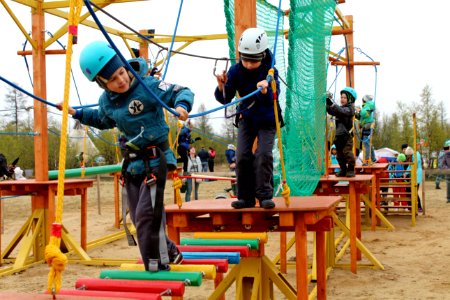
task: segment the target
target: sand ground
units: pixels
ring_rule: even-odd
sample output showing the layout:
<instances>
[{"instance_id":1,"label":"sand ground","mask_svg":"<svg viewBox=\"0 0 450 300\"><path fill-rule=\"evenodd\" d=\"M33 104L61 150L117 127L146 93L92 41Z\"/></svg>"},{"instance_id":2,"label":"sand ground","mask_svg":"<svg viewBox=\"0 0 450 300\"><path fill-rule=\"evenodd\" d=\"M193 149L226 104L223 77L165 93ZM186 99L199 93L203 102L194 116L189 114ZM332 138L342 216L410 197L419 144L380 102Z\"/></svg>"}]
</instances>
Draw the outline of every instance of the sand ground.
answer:
<instances>
[{"instance_id":1,"label":"sand ground","mask_svg":"<svg viewBox=\"0 0 450 300\"><path fill-rule=\"evenodd\" d=\"M389 216L389 220L395 227L394 231L379 230L375 231L363 231L362 236L363 243L384 266L384 270L360 267L355 275L347 269L335 268L330 274L327 284L327 299L450 299L450 216L450 205L445 202L445 182L441 185L443 189L434 190L434 182L427 182L425 186L426 196L425 202L426 214L418 216L416 227L411 226L411 218L404 216ZM97 187L89 188L88 227L88 241L119 231L114 226L114 211L112 181L106 178L101 180L100 189L100 204L101 214L98 214ZM39 293L46 289L49 267L44 263L30 268L17 274L0 278L0 291L13 291L29 293ZM29 215L31 209L29 197L17 197L3 200L3 221L2 250L6 247ZM128 246L127 241L123 239L87 252L92 258L114 258L137 259L139 255L138 248ZM63 273L63 288L72 289L77 278L84 277L98 277L101 270L108 267L88 266L71 263ZM77 240L80 232L79 226L80 197L65 197L63 223ZM222 192L229 183L222 181L200 183L200 199L211 199ZM204 280L201 287L187 287L185 299L206 299L213 289L212 281ZM279 252L279 233L270 233L266 253L271 259ZM295 273L290 268L286 277L295 287ZM173 202L170 181L166 193L166 203ZM235 299L234 286L227 293L228 299ZM347 262L350 256L348 250L341 261ZM277 299L285 299L277 290ZM294 255L291 250L287 257L292 259ZM363 257L363 263L368 261Z\"/></svg>"}]
</instances>

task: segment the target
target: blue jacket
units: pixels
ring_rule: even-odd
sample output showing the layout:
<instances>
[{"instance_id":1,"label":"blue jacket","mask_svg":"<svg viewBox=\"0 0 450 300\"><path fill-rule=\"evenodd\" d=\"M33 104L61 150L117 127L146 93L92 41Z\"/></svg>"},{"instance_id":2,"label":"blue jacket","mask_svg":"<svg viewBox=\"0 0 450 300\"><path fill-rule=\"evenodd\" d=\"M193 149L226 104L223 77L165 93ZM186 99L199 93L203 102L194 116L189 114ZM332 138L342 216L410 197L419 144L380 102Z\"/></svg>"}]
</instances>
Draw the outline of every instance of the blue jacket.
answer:
<instances>
[{"instance_id":1,"label":"blue jacket","mask_svg":"<svg viewBox=\"0 0 450 300\"><path fill-rule=\"evenodd\" d=\"M253 92L257 89L257 83L263 80L267 79L268 71L270 70L272 61L272 53L267 48L265 57L262 61L261 65L256 69L252 70L248 70L242 65L241 61L231 67L227 74L228 79L224 87L225 93L221 92L216 87L215 94L216 100L223 104L231 102L238 92L239 97L243 97ZM269 83L269 87L266 95L259 92L252 96L242 101L237 108L237 112L241 114L244 120L248 121L253 126L257 128L275 128L275 120L273 98L273 92ZM278 72L274 67L274 78L276 82L277 92L278 96L277 100L278 116L282 127L283 125L281 110L278 101L280 93L280 86L278 76Z\"/></svg>"},{"instance_id":2,"label":"blue jacket","mask_svg":"<svg viewBox=\"0 0 450 300\"><path fill-rule=\"evenodd\" d=\"M178 142L179 146L186 150L189 150L190 146L191 142L192 144L191 137L191 130L189 127L185 126L183 126L181 130L178 138Z\"/></svg>"},{"instance_id":3,"label":"blue jacket","mask_svg":"<svg viewBox=\"0 0 450 300\"><path fill-rule=\"evenodd\" d=\"M168 137L169 128L165 121L164 113L161 105L156 98L158 98L170 107L173 108L180 106L184 108L189 112L192 108L194 95L190 89L176 85L161 81L151 76L146 76L148 69L146 61L141 58L129 60L132 65L145 84L155 95L150 94L135 78L131 79L130 88L127 92L120 94L105 90L103 94L100 96L98 109L85 108L78 110L74 117L79 120L84 124L101 129L108 129L116 127L120 130L127 140L132 142L133 145L140 149L144 149L148 146L152 145L156 145L167 141ZM144 173L145 168L142 160L137 160L130 163L128 171L134 174ZM176 165L176 161L175 157L170 149L165 151L168 164ZM157 165L160 161L152 160L151 166Z\"/></svg>"},{"instance_id":4,"label":"blue jacket","mask_svg":"<svg viewBox=\"0 0 450 300\"><path fill-rule=\"evenodd\" d=\"M225 152L225 154L228 164L230 164L234 162L236 162L235 151L236 150L227 149Z\"/></svg>"}]
</instances>

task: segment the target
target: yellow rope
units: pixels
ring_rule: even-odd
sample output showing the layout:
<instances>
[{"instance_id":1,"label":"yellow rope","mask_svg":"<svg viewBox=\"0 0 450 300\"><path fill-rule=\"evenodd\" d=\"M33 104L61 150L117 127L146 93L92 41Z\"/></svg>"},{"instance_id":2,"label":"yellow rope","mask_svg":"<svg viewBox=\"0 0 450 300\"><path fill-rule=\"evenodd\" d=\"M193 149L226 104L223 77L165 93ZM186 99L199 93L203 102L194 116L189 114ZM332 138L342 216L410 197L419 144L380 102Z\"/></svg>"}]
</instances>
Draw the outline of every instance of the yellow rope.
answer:
<instances>
[{"instance_id":1,"label":"yellow rope","mask_svg":"<svg viewBox=\"0 0 450 300\"><path fill-rule=\"evenodd\" d=\"M176 152L176 150L178 146L178 139L181 132L181 128L182 129L184 125L183 124L179 119L177 122L177 132L176 136L175 141L171 146L172 151Z\"/></svg>"},{"instance_id":2,"label":"yellow rope","mask_svg":"<svg viewBox=\"0 0 450 300\"><path fill-rule=\"evenodd\" d=\"M178 173L175 169L175 171L173 171L173 186L175 194L175 201L179 208L183 207L182 206L182 200L180 190L182 186L182 180L178 177Z\"/></svg>"},{"instance_id":3,"label":"yellow rope","mask_svg":"<svg viewBox=\"0 0 450 300\"><path fill-rule=\"evenodd\" d=\"M59 155L57 199L57 204L55 212L55 222L52 226L52 233L45 251L45 259L51 268L48 275L48 292L53 293L58 293L62 285L62 273L67 262L67 258L60 250L62 224L64 188L64 177L66 157L67 139L68 106L70 87L70 76L73 40L77 37L77 27L82 6L82 0L74 0L70 2L70 9L68 21L68 43L66 53L66 66L64 92L63 111L63 116L61 132L61 141Z\"/></svg>"},{"instance_id":4,"label":"yellow rope","mask_svg":"<svg viewBox=\"0 0 450 300\"><path fill-rule=\"evenodd\" d=\"M176 204L177 204L180 209L182 206L182 200L181 196L180 189L182 186L182 180L178 177L178 173L176 169L174 172L173 170L173 184L175 195L174 194ZM183 129L183 124L179 119L177 122L177 134L175 140L175 141L171 147L172 151L174 151L174 153L176 153L176 149L178 146L178 140L181 130L182 127Z\"/></svg>"},{"instance_id":5,"label":"yellow rope","mask_svg":"<svg viewBox=\"0 0 450 300\"><path fill-rule=\"evenodd\" d=\"M87 150L87 137L88 127L86 126L84 127L85 129L83 143L83 153L81 159L81 166L82 170L81 174L81 178L84 178L86 170L85 154L87 156L86 152Z\"/></svg>"},{"instance_id":6,"label":"yellow rope","mask_svg":"<svg viewBox=\"0 0 450 300\"><path fill-rule=\"evenodd\" d=\"M120 150L119 144L118 143L118 139L117 134L118 136L117 129L118 128L114 128L113 131L113 136L115 147L115 155L117 164L121 163L120 162L119 154Z\"/></svg>"},{"instance_id":7,"label":"yellow rope","mask_svg":"<svg viewBox=\"0 0 450 300\"><path fill-rule=\"evenodd\" d=\"M278 146L280 154L280 160L282 172L282 184L283 188L282 192L282 196L285 200L286 206L290 206L290 189L287 183L283 152L282 145L282 140L278 114L277 95L277 90L276 83L274 77L274 70L272 67L269 71L269 75L271 79L271 87L273 92L275 121L276 121L276 128L278 140Z\"/></svg>"}]
</instances>

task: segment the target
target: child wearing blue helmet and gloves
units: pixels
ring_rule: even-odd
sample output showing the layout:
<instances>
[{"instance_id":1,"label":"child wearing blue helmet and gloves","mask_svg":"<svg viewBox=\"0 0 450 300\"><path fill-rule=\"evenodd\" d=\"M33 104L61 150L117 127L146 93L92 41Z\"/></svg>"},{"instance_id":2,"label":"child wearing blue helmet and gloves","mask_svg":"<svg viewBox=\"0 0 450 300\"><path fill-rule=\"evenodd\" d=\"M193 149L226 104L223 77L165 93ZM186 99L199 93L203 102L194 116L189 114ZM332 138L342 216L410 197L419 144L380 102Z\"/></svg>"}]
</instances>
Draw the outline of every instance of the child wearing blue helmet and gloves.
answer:
<instances>
[{"instance_id":1,"label":"child wearing blue helmet and gloves","mask_svg":"<svg viewBox=\"0 0 450 300\"><path fill-rule=\"evenodd\" d=\"M100 97L98 109L85 108L76 110L70 106L68 111L73 117L82 123L100 129L108 129L116 127L122 132L124 140L122 173L125 183L131 219L136 228L138 244L146 271L169 270L169 263L181 263L182 257L176 246L167 236L165 232L164 193L167 172L176 169L176 159L168 144L168 136L169 128L165 121L162 105L158 102L158 98L178 113L181 120L186 120L193 104L194 95L190 89L174 84L167 83L147 75L148 69L146 61L141 58L129 60L129 63L143 81L144 85L135 78L108 43L100 41L96 41L86 46L80 54L80 66L85 76L91 81L95 81L104 91ZM62 110L61 103L56 106ZM149 93L145 86L153 92Z\"/></svg>"},{"instance_id":2,"label":"child wearing blue helmet and gloves","mask_svg":"<svg viewBox=\"0 0 450 300\"><path fill-rule=\"evenodd\" d=\"M355 115L354 103L357 97L356 91L350 87L345 87L340 93L340 106L335 103L332 99L332 95L328 93L326 100L326 109L327 113L335 117L336 131L335 138L333 142L336 147L337 154L336 155L341 170L335 176L342 177L355 177L355 157L353 153L353 118Z\"/></svg>"}]
</instances>

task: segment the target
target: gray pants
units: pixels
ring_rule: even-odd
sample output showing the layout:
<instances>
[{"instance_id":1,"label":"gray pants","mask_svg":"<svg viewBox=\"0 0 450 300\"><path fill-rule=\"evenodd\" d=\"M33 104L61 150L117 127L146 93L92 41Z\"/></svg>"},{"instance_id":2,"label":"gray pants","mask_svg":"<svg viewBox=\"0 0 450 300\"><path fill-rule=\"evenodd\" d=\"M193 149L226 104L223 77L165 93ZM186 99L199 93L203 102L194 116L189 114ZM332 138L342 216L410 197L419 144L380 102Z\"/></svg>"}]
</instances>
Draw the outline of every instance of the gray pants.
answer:
<instances>
[{"instance_id":1,"label":"gray pants","mask_svg":"<svg viewBox=\"0 0 450 300\"><path fill-rule=\"evenodd\" d=\"M131 219L136 228L138 244L145 268L148 270L149 259L158 259L158 257L151 257L151 253L154 252L152 247L161 247L158 245L152 245L151 240L151 230L154 217L152 199L149 187L144 182L144 176L139 176L127 181L126 186L128 197L128 203ZM174 242L170 240L167 236L165 236L169 256L171 259L179 252ZM163 206L163 215L161 224L166 224L165 214ZM163 229L165 232L165 225Z\"/></svg>"}]
</instances>

